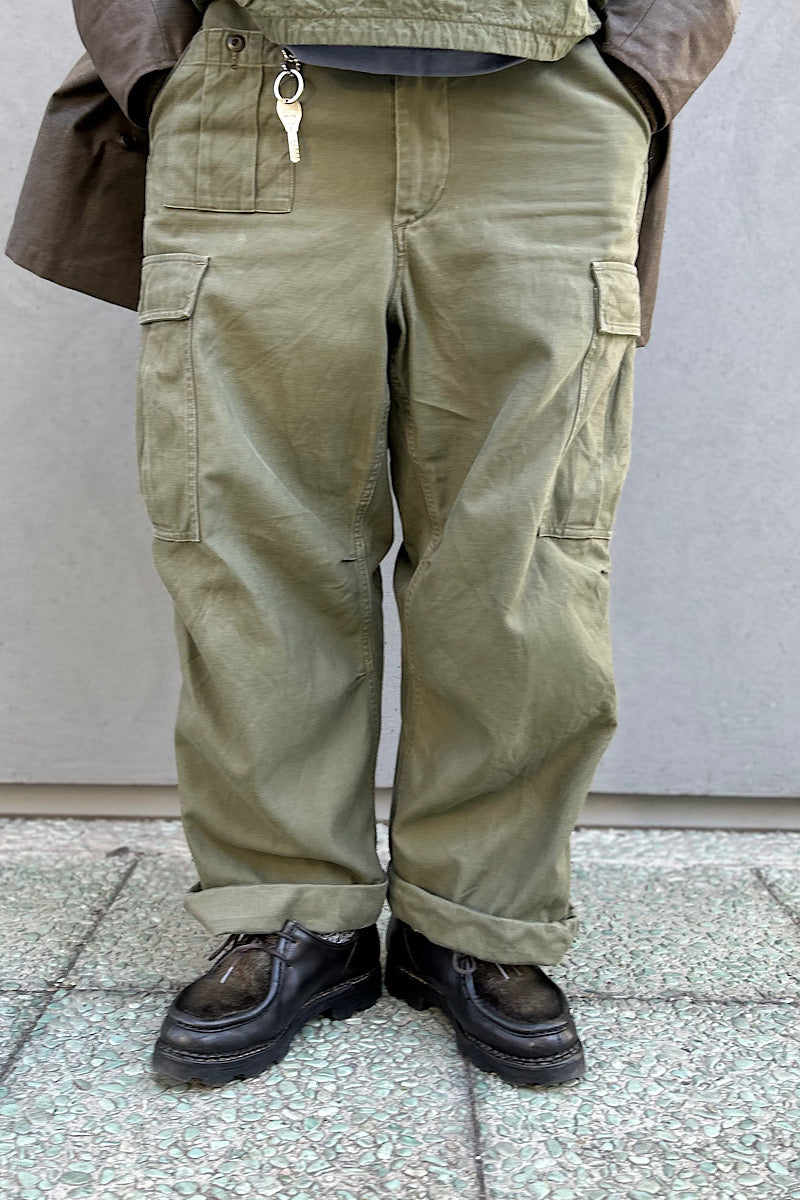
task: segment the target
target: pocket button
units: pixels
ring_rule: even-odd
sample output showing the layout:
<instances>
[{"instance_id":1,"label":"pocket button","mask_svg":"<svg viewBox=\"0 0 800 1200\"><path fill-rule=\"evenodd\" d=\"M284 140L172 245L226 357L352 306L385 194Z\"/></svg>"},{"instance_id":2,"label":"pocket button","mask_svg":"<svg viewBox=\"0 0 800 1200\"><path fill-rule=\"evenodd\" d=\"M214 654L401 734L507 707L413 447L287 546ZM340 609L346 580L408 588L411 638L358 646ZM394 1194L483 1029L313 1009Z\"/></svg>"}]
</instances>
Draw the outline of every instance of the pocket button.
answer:
<instances>
[{"instance_id":1,"label":"pocket button","mask_svg":"<svg viewBox=\"0 0 800 1200\"><path fill-rule=\"evenodd\" d=\"M246 42L245 38L241 35L237 34L231 34L226 39L226 45L229 50L236 52L240 52L245 48Z\"/></svg>"}]
</instances>

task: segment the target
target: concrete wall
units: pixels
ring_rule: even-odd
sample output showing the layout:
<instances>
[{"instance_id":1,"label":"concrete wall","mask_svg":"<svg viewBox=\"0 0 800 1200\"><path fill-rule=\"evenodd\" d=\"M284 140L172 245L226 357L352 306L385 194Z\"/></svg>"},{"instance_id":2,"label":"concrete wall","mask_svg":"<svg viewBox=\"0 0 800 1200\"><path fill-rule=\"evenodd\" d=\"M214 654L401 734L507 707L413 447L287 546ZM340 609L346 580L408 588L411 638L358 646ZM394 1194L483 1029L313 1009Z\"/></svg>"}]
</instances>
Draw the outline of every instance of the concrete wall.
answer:
<instances>
[{"instance_id":1,"label":"concrete wall","mask_svg":"<svg viewBox=\"0 0 800 1200\"><path fill-rule=\"evenodd\" d=\"M747 4L732 50L677 120L673 188L653 341L639 353L634 458L620 510L613 548L615 652L621 703L621 728L595 780L596 791L793 797L800 791L800 620L797 600L800 534L798 413L800 390L795 362L800 296L800 231L795 210L800 181L795 129L800 93L795 51L800 22L795 0L775 0L765 13ZM136 484L133 387L139 328L134 315L42 282L3 259L0 263L2 374L1 507L0 782L165 783L173 781L172 722L179 684L168 599L151 565L149 528ZM81 51L66 0L10 1L0 55L3 105L0 225L4 240L45 100ZM390 784L397 735L398 637L392 601L388 602L386 717L378 783Z\"/></svg>"}]
</instances>

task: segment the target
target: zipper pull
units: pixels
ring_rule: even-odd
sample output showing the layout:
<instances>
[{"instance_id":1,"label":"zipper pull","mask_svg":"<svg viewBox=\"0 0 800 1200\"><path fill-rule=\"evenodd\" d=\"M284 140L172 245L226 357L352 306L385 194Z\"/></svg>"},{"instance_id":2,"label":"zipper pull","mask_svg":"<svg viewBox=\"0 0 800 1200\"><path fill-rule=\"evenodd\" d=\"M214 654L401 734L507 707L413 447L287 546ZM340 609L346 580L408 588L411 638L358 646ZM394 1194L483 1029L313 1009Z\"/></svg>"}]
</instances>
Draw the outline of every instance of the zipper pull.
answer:
<instances>
[{"instance_id":1,"label":"zipper pull","mask_svg":"<svg viewBox=\"0 0 800 1200\"><path fill-rule=\"evenodd\" d=\"M301 64L287 47L281 47L283 55L283 65L274 82L273 89L276 100L276 108L277 114L287 134L290 161L297 163L300 159L300 153L298 132L303 110L298 100L304 89L304 80L300 69ZM290 75L295 81L295 93L290 97L283 97L280 89L284 79Z\"/></svg>"}]
</instances>

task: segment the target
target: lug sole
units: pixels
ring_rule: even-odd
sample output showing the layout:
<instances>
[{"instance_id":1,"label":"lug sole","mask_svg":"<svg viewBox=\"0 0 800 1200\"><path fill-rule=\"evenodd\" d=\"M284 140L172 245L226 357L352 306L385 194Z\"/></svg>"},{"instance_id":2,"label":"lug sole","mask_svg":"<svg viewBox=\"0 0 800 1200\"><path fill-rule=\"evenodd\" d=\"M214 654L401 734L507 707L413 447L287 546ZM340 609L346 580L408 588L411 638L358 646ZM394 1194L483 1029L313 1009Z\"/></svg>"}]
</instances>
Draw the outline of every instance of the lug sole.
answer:
<instances>
[{"instance_id":1,"label":"lug sole","mask_svg":"<svg viewBox=\"0 0 800 1200\"><path fill-rule=\"evenodd\" d=\"M453 1027L459 1052L481 1070L496 1074L506 1082L526 1086L545 1086L581 1079L586 1073L584 1051L579 1039L568 1051L556 1058L527 1060L498 1050L467 1032L451 1012L445 997L430 986L409 973L388 963L385 974L385 985L388 993L419 1012L434 1007L442 1011Z\"/></svg>"},{"instance_id":2,"label":"lug sole","mask_svg":"<svg viewBox=\"0 0 800 1200\"><path fill-rule=\"evenodd\" d=\"M234 1080L251 1078L260 1074L283 1059L287 1053L293 1040L303 1026L316 1016L326 1016L333 1020L344 1020L373 1006L382 997L381 971L377 969L365 979L360 979L356 986L346 985L333 996L329 994L304 1008L295 1020L273 1041L262 1049L223 1059L183 1055L164 1045L160 1038L156 1042L152 1057L152 1067L155 1072L181 1082L195 1082L210 1085L220 1085Z\"/></svg>"}]
</instances>

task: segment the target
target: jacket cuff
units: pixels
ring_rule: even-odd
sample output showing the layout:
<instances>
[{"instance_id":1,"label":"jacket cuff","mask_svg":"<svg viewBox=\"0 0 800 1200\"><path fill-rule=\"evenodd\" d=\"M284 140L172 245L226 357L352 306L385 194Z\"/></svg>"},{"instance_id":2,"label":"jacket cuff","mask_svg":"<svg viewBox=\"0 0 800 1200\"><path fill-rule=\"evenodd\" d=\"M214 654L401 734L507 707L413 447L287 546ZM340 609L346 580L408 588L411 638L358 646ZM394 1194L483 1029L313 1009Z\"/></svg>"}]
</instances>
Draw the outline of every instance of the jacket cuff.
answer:
<instances>
[{"instance_id":1,"label":"jacket cuff","mask_svg":"<svg viewBox=\"0 0 800 1200\"><path fill-rule=\"evenodd\" d=\"M162 69L145 74L134 84L129 93L128 100L128 116L132 123L143 129L148 128L150 115L156 97L170 73L170 69Z\"/></svg>"},{"instance_id":2,"label":"jacket cuff","mask_svg":"<svg viewBox=\"0 0 800 1200\"><path fill-rule=\"evenodd\" d=\"M73 0L76 22L81 39L103 83L122 111L134 124L141 125L141 91L137 88L143 78L155 72L168 70L173 67L201 24L201 16L191 0Z\"/></svg>"},{"instance_id":3,"label":"jacket cuff","mask_svg":"<svg viewBox=\"0 0 800 1200\"><path fill-rule=\"evenodd\" d=\"M136 72L123 80L112 78L110 84L107 78L101 76L106 86L129 121L141 128L146 128L147 122L143 117L143 100L146 96L150 81L155 75L163 80L176 63L171 60L166 62L162 60L146 66L139 65Z\"/></svg>"},{"instance_id":4,"label":"jacket cuff","mask_svg":"<svg viewBox=\"0 0 800 1200\"><path fill-rule=\"evenodd\" d=\"M651 87L661 104L666 123L670 124L687 101L707 77L724 53L731 41L739 12L739 0L651 0L608 0L602 10L602 29L598 44L603 51L633 69Z\"/></svg>"}]
</instances>

